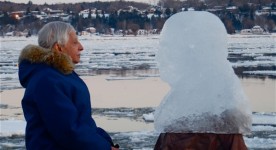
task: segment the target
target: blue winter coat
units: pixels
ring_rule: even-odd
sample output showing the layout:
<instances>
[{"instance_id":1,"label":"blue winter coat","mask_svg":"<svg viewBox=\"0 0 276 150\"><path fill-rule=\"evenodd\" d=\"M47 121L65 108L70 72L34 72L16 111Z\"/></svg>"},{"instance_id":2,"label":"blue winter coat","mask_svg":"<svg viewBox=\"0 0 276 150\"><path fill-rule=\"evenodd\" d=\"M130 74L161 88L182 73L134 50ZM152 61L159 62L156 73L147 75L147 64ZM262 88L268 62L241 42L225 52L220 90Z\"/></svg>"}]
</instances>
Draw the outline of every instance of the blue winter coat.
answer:
<instances>
[{"instance_id":1,"label":"blue winter coat","mask_svg":"<svg viewBox=\"0 0 276 150\"><path fill-rule=\"evenodd\" d=\"M96 126L95 122L91 116L91 112L90 97L88 89L86 85L73 70L74 69L74 65L67 55L52 52L39 46L29 45L23 49L19 58L19 77L21 85L26 88L24 96L22 100L22 106L25 118L27 122L26 131L26 148L30 150L42 150L46 149L53 150L65 150L69 149L76 150L107 150L111 149L112 141L109 135L102 129Z\"/></svg>"}]
</instances>

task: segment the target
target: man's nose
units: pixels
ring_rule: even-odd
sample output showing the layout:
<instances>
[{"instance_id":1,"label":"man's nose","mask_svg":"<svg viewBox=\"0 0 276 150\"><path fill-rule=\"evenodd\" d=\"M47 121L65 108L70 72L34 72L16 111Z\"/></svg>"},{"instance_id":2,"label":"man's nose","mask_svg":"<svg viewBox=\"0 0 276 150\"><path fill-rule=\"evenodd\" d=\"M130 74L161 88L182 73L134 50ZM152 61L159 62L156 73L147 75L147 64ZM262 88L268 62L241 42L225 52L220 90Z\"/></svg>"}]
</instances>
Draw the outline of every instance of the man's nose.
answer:
<instances>
[{"instance_id":1,"label":"man's nose","mask_svg":"<svg viewBox=\"0 0 276 150\"><path fill-rule=\"evenodd\" d=\"M79 51L82 51L83 49L83 48L82 44L79 44Z\"/></svg>"}]
</instances>

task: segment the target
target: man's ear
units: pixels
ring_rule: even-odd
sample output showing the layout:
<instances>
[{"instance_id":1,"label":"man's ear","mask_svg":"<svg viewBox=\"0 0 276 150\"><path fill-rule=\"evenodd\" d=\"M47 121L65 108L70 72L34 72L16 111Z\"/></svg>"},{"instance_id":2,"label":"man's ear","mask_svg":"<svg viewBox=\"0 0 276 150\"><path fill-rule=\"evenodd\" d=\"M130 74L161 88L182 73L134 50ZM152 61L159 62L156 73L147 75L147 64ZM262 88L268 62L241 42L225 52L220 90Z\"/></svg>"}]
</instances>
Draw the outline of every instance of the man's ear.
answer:
<instances>
[{"instance_id":1,"label":"man's ear","mask_svg":"<svg viewBox=\"0 0 276 150\"><path fill-rule=\"evenodd\" d=\"M62 50L59 44L57 42L53 45L52 50L58 52L62 52Z\"/></svg>"}]
</instances>

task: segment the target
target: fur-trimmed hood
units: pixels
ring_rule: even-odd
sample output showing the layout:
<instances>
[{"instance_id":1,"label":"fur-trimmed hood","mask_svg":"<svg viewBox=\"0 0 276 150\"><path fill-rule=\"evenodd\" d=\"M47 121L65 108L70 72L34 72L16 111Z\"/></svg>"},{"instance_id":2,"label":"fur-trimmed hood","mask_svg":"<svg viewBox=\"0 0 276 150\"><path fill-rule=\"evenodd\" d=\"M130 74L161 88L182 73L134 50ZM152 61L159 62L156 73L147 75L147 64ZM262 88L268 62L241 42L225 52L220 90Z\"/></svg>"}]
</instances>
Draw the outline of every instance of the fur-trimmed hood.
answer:
<instances>
[{"instance_id":1,"label":"fur-trimmed hood","mask_svg":"<svg viewBox=\"0 0 276 150\"><path fill-rule=\"evenodd\" d=\"M24 60L26 60L32 63L44 63L53 67L60 71L61 73L66 74L71 74L74 69L74 65L70 57L67 55L63 53L54 52L49 49L46 49L39 46L33 45L27 45L22 51L19 57L19 61L18 59L19 64Z\"/></svg>"},{"instance_id":2,"label":"fur-trimmed hood","mask_svg":"<svg viewBox=\"0 0 276 150\"><path fill-rule=\"evenodd\" d=\"M18 64L19 62L19 69L18 73L20 82L23 87L27 87L28 84L30 79L32 79L35 74L40 70L42 70L46 68L44 67L50 66L54 68L61 73L65 75L68 75L72 73L74 69L74 65L70 57L64 53L54 52L49 49L46 49L39 46L31 45L27 45L22 51L19 57Z\"/></svg>"}]
</instances>

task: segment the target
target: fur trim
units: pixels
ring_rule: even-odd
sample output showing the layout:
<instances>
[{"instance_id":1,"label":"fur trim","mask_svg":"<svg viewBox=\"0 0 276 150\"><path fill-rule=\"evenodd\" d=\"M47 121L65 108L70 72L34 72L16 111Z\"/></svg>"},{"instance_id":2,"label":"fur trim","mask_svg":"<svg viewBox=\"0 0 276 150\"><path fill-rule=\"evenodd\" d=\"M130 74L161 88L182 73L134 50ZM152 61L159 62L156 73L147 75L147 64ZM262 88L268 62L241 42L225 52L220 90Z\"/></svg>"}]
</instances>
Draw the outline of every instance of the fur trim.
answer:
<instances>
[{"instance_id":1,"label":"fur trim","mask_svg":"<svg viewBox=\"0 0 276 150\"><path fill-rule=\"evenodd\" d=\"M22 51L19 57L19 65L23 60L27 60L31 62L32 63L45 63L51 66L52 66L64 74L71 74L74 69L74 65L70 57L66 54L62 53L54 52L49 49L46 49L39 46L33 45L27 45Z\"/></svg>"}]
</instances>

